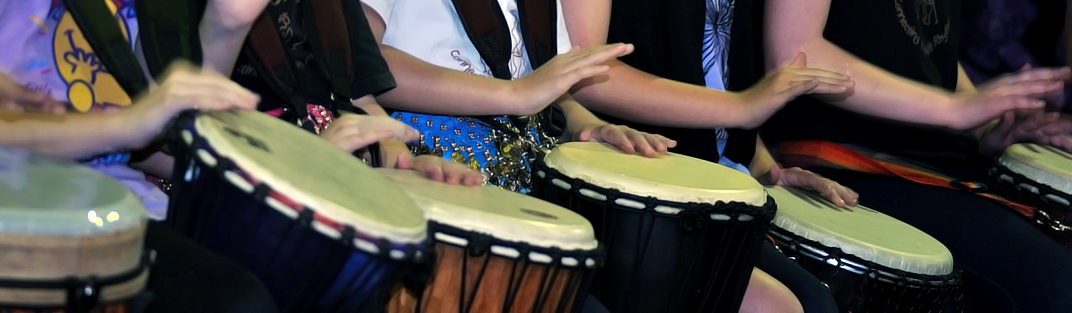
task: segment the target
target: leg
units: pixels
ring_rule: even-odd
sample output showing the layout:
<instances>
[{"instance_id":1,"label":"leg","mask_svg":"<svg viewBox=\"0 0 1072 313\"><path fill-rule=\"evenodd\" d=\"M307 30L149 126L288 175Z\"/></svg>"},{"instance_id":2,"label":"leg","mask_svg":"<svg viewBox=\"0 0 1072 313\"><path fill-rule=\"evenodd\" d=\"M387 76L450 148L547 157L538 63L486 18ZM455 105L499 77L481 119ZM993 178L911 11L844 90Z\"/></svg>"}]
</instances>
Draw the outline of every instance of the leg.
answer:
<instances>
[{"instance_id":1,"label":"leg","mask_svg":"<svg viewBox=\"0 0 1072 313\"><path fill-rule=\"evenodd\" d=\"M1072 312L1072 288L1068 287L1072 279L1072 255L1034 228L1022 218L996 202L964 192L943 188L919 185L897 178L834 170L822 170L821 174L852 188L860 194L861 204L890 215L916 227L941 241L952 253L959 267L964 269L964 294L970 308L985 311L997 310L1003 312Z\"/></svg>"},{"instance_id":2,"label":"leg","mask_svg":"<svg viewBox=\"0 0 1072 313\"><path fill-rule=\"evenodd\" d=\"M760 258L756 267L766 273L789 289L799 301L805 313L833 313L838 312L837 306L827 287L814 276L776 250L771 242L765 242L760 252Z\"/></svg>"},{"instance_id":3,"label":"leg","mask_svg":"<svg viewBox=\"0 0 1072 313\"><path fill-rule=\"evenodd\" d=\"M767 312L778 313L804 313L803 309L800 303L794 295L787 287L771 276L759 269L754 269L744 296L739 312L744 313L763 313Z\"/></svg>"}]
</instances>

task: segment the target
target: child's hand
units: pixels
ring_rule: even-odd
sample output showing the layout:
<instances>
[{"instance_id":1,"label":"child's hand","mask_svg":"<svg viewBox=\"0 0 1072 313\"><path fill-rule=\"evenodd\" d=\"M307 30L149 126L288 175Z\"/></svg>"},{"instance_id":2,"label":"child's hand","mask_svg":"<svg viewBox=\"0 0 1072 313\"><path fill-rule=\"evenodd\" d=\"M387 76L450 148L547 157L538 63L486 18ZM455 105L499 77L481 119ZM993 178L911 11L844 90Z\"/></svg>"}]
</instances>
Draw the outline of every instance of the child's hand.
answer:
<instances>
[{"instance_id":1,"label":"child's hand","mask_svg":"<svg viewBox=\"0 0 1072 313\"><path fill-rule=\"evenodd\" d=\"M632 53L634 45L628 44L612 44L580 49L576 47L569 52L555 57L529 74L511 82L514 88L514 115L530 115L539 112L565 93L580 80L605 73L609 70L609 66L604 64L606 61Z\"/></svg>"},{"instance_id":2,"label":"child's hand","mask_svg":"<svg viewBox=\"0 0 1072 313\"><path fill-rule=\"evenodd\" d=\"M630 154L637 153L649 157L666 154L668 149L676 146L676 141L667 138L660 135L646 133L635 130L625 126L604 123L602 124L583 126L574 139L577 141L585 141L602 142L615 147L625 153Z\"/></svg>"},{"instance_id":3,"label":"child's hand","mask_svg":"<svg viewBox=\"0 0 1072 313\"><path fill-rule=\"evenodd\" d=\"M319 136L337 146L343 150L349 152L364 148L381 140L394 139L404 142L409 142L419 139L419 133L410 127L387 116L375 116L344 113L324 129Z\"/></svg>"},{"instance_id":4,"label":"child's hand","mask_svg":"<svg viewBox=\"0 0 1072 313\"><path fill-rule=\"evenodd\" d=\"M839 94L847 92L856 85L849 76L840 73L819 69L806 67L806 56L805 52L800 52L790 64L768 74L753 86L741 93L744 103L755 108L754 115L750 124L757 127L765 121L788 102L803 94Z\"/></svg>"},{"instance_id":5,"label":"child's hand","mask_svg":"<svg viewBox=\"0 0 1072 313\"><path fill-rule=\"evenodd\" d=\"M485 177L479 172L470 170L463 165L451 162L443 158L430 155L422 155L414 157L407 154L400 154L396 163L396 168L405 170L410 169L417 171L429 179L450 184L471 185L469 186L483 184Z\"/></svg>"}]
</instances>

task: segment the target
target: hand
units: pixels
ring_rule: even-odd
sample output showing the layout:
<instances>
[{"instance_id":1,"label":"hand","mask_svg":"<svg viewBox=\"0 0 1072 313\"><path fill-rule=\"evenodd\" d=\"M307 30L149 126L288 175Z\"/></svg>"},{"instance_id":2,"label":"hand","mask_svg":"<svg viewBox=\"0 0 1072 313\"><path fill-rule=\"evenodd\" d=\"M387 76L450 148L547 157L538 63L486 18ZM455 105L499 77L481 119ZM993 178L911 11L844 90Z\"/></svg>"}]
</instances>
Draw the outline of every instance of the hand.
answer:
<instances>
[{"instance_id":1,"label":"hand","mask_svg":"<svg viewBox=\"0 0 1072 313\"><path fill-rule=\"evenodd\" d=\"M779 186L792 187L818 192L837 207L856 206L858 203L858 194L852 190L832 180L828 179L810 171L795 167L784 169L777 165L773 165L764 180L766 184L774 184Z\"/></svg>"},{"instance_id":2,"label":"hand","mask_svg":"<svg viewBox=\"0 0 1072 313\"><path fill-rule=\"evenodd\" d=\"M116 112L126 121L123 125L129 125L129 146L140 147L152 140L173 117L184 110L197 109L204 111L212 111L234 109L254 110L260 100L259 96L243 88L226 77L211 71L201 71L187 62L174 62L163 75L164 79L147 95L138 100L129 108Z\"/></svg>"},{"instance_id":3,"label":"hand","mask_svg":"<svg viewBox=\"0 0 1072 313\"><path fill-rule=\"evenodd\" d=\"M4 73L0 71L0 110L37 112L56 113L62 113L66 112L66 106L62 103L53 99L44 93L37 92L23 86Z\"/></svg>"},{"instance_id":4,"label":"hand","mask_svg":"<svg viewBox=\"0 0 1072 313\"><path fill-rule=\"evenodd\" d=\"M660 135L646 133L635 130L625 126L604 123L600 124L582 126L574 137L574 141L588 141L605 143L615 147L625 153L630 154L639 153L647 157L653 157L659 155L666 154L668 149L676 146L676 141L667 138Z\"/></svg>"},{"instance_id":5,"label":"hand","mask_svg":"<svg viewBox=\"0 0 1072 313\"><path fill-rule=\"evenodd\" d=\"M608 60L633 53L633 44L611 44L582 49L575 47L570 52L558 55L531 73L512 82L514 96L512 98L519 102L515 104L517 109L514 115L530 115L539 112L565 93L580 80L609 72L609 66L604 64Z\"/></svg>"},{"instance_id":6,"label":"hand","mask_svg":"<svg viewBox=\"0 0 1072 313\"><path fill-rule=\"evenodd\" d=\"M744 103L754 107L755 115L749 125L756 128L766 120L789 101L803 94L839 94L846 93L856 84L849 76L839 73L825 70L806 67L807 57L804 52L799 52L791 63L777 70L767 74L764 78L751 87L740 94Z\"/></svg>"},{"instance_id":7,"label":"hand","mask_svg":"<svg viewBox=\"0 0 1072 313\"><path fill-rule=\"evenodd\" d=\"M463 165L451 162L443 158L430 155L422 155L414 157L408 154L402 154L398 156L396 164L397 169L407 170L410 169L417 171L429 179L456 185L465 185L470 186L482 184L486 178L479 172L470 170Z\"/></svg>"},{"instance_id":8,"label":"hand","mask_svg":"<svg viewBox=\"0 0 1072 313\"><path fill-rule=\"evenodd\" d=\"M1016 112L1008 111L1000 118L999 122L983 135L980 141L980 152L986 155L995 155L1002 152L1010 145L1020 142L1030 142L1045 145L1053 146L1066 151L1072 151L1072 117L1065 116L1057 112L1046 113L1040 110L1034 110L1018 116Z\"/></svg>"},{"instance_id":9,"label":"hand","mask_svg":"<svg viewBox=\"0 0 1072 313\"><path fill-rule=\"evenodd\" d=\"M1003 115L1006 111L1018 109L1039 109L1045 107L1045 102L1041 99L1062 89L1065 81L1069 79L1069 68L1035 68L1026 68L1014 74L1000 76L978 86L975 92L958 92L953 96L952 103L955 108L951 126L956 129L969 129L985 123Z\"/></svg>"},{"instance_id":10,"label":"hand","mask_svg":"<svg viewBox=\"0 0 1072 313\"><path fill-rule=\"evenodd\" d=\"M321 132L319 136L347 152L352 152L382 140L395 139L404 142L409 142L419 139L419 133L410 127L387 116L376 116L344 113Z\"/></svg>"}]
</instances>

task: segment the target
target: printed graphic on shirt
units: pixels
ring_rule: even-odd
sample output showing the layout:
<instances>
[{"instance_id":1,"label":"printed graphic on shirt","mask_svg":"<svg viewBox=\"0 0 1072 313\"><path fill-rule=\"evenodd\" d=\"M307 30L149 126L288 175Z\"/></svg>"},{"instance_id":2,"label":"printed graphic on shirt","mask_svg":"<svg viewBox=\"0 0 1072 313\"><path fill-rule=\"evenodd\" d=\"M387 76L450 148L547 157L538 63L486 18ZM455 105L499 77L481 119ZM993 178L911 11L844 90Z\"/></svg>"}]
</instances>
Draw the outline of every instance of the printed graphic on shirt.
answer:
<instances>
[{"instance_id":1,"label":"printed graphic on shirt","mask_svg":"<svg viewBox=\"0 0 1072 313\"><path fill-rule=\"evenodd\" d=\"M938 46L948 43L951 25L949 19L943 20L939 17L949 16L947 12L939 12L939 10L946 10L946 6L938 6L935 1L941 0L894 0L894 7L896 16L901 27L914 45L918 46L927 56Z\"/></svg>"},{"instance_id":2,"label":"printed graphic on shirt","mask_svg":"<svg viewBox=\"0 0 1072 313\"><path fill-rule=\"evenodd\" d=\"M131 100L115 79L100 62L71 15L58 0L54 0L48 19L53 19L55 26L53 38L53 53L56 71L67 85L67 95L73 109L79 112L87 112L113 109L131 105ZM132 0L106 0L107 6L115 16L116 21L129 42L133 42L136 31L136 19L134 13Z\"/></svg>"}]
</instances>

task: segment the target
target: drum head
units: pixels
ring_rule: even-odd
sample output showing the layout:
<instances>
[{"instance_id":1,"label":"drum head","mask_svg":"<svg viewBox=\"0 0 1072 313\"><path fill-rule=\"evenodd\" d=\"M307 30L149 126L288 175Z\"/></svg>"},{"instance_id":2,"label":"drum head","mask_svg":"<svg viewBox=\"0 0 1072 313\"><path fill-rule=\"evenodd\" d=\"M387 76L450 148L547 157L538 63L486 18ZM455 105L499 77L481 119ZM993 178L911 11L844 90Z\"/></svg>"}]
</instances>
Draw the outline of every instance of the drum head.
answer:
<instances>
[{"instance_id":1,"label":"drum head","mask_svg":"<svg viewBox=\"0 0 1072 313\"><path fill-rule=\"evenodd\" d=\"M20 149L0 147L0 233L47 236L86 236L128 230L142 226L146 220L146 213L138 198L123 185L111 177L84 166L34 154Z\"/></svg>"},{"instance_id":2,"label":"drum head","mask_svg":"<svg viewBox=\"0 0 1072 313\"><path fill-rule=\"evenodd\" d=\"M952 273L954 269L953 257L948 249L934 238L912 226L886 215L863 206L847 208L838 208L814 193L774 186L767 189L778 205L778 209L772 225L830 248L839 248L844 252L879 265L912 273L927 275L946 275Z\"/></svg>"},{"instance_id":3,"label":"drum head","mask_svg":"<svg viewBox=\"0 0 1072 313\"><path fill-rule=\"evenodd\" d=\"M426 216L431 220L467 231L486 234L502 240L517 242L524 242L537 247L557 247L564 250L595 250L598 245L591 224L580 215L554 204L536 198L490 186L467 186L451 185L426 179L414 171L380 169L384 174L412 195L423 208Z\"/></svg>"},{"instance_id":4,"label":"drum head","mask_svg":"<svg viewBox=\"0 0 1072 313\"><path fill-rule=\"evenodd\" d=\"M1003 166L1011 171L1022 175L1031 180L1051 187L1066 194L1072 194L1072 154L1050 146L1031 144L1015 144L1008 147L998 161Z\"/></svg>"},{"instance_id":5,"label":"drum head","mask_svg":"<svg viewBox=\"0 0 1072 313\"><path fill-rule=\"evenodd\" d=\"M324 221L317 217L316 229L332 237L339 237L332 224L350 225L359 232L375 235L397 244L423 242L427 236L426 222L421 211L410 197L392 183L356 158L315 135L263 113L248 111L202 113L194 122L196 135L188 130L181 131L186 144L192 143L195 136L203 138L208 146L196 151L196 157L210 166L215 166L217 161L205 148L212 149L218 156L229 159L249 177L241 177L231 171L228 181L240 188L252 191L251 182L259 182L299 205L309 208L329 221ZM265 202L285 214L292 215L297 214L272 200Z\"/></svg>"},{"instance_id":6,"label":"drum head","mask_svg":"<svg viewBox=\"0 0 1072 313\"><path fill-rule=\"evenodd\" d=\"M685 203L693 202L702 203L715 203L719 201L734 201L762 207L767 202L766 193L761 185L749 175L721 165L673 153L654 158L625 154L599 143L587 142L571 142L560 145L544 158L545 165L569 177L580 179L595 186L614 189L640 196L651 196L661 200Z\"/></svg>"}]
</instances>

